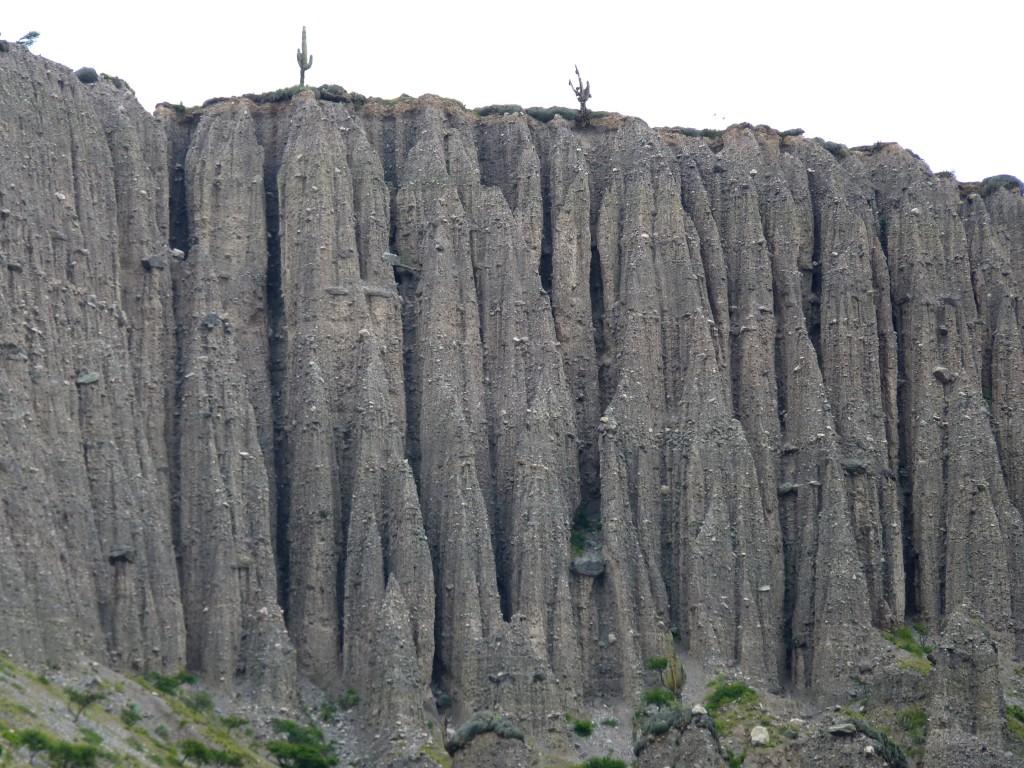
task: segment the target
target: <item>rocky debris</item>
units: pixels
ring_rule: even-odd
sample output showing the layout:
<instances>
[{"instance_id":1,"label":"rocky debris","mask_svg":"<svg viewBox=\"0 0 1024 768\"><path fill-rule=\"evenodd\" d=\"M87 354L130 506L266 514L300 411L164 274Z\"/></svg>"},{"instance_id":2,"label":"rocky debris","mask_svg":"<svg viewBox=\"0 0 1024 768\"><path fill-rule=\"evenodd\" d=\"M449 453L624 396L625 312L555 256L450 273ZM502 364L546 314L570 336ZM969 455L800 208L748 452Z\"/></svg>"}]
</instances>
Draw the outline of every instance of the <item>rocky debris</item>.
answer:
<instances>
[{"instance_id":1,"label":"rocky debris","mask_svg":"<svg viewBox=\"0 0 1024 768\"><path fill-rule=\"evenodd\" d=\"M856 726L851 722L842 722L828 727L828 733L834 736L840 736L847 735L852 736L858 732Z\"/></svg>"},{"instance_id":2,"label":"rocky debris","mask_svg":"<svg viewBox=\"0 0 1024 768\"><path fill-rule=\"evenodd\" d=\"M826 717L800 727L803 732L799 739L790 744L788 765L803 766L833 765L854 768L874 766L887 766L891 768L908 768L910 764L903 750L884 733L863 719L831 721Z\"/></svg>"},{"instance_id":3,"label":"rocky debris","mask_svg":"<svg viewBox=\"0 0 1024 768\"><path fill-rule=\"evenodd\" d=\"M1021 764L1021 755L1002 749L998 742L992 742L966 734L962 731L954 730L946 731L937 729L929 735L922 759L922 764L942 766L944 768L974 768L979 765L994 768L1018 768Z\"/></svg>"},{"instance_id":4,"label":"rocky debris","mask_svg":"<svg viewBox=\"0 0 1024 768\"><path fill-rule=\"evenodd\" d=\"M119 562L129 563L133 563L137 557L135 551L132 547L122 545L113 547L108 557L108 562L112 565Z\"/></svg>"},{"instance_id":5,"label":"rocky debris","mask_svg":"<svg viewBox=\"0 0 1024 768\"><path fill-rule=\"evenodd\" d=\"M496 732L489 732L476 737L462 749L454 753L451 764L453 768L527 768L536 764L536 757L526 744L519 740L504 738Z\"/></svg>"},{"instance_id":6,"label":"rocky debris","mask_svg":"<svg viewBox=\"0 0 1024 768\"><path fill-rule=\"evenodd\" d=\"M750 741L753 746L764 746L770 743L770 737L767 727L758 725L752 728L750 732Z\"/></svg>"},{"instance_id":7,"label":"rocky debris","mask_svg":"<svg viewBox=\"0 0 1024 768\"><path fill-rule=\"evenodd\" d=\"M714 723L709 715L688 712L677 708L669 708L657 712L647 717L642 724L639 737L634 746L637 768L652 768L656 766L673 765L698 766L702 768L716 768L729 765L728 757L719 743Z\"/></svg>"},{"instance_id":8,"label":"rocky debris","mask_svg":"<svg viewBox=\"0 0 1024 768\"><path fill-rule=\"evenodd\" d=\"M525 744L523 731L515 725L507 718L489 711L481 711L474 714L467 722L463 723L445 744L445 749L453 758L453 765L476 766L499 768L506 766L525 766L533 764L533 756Z\"/></svg>"},{"instance_id":9,"label":"rocky debris","mask_svg":"<svg viewBox=\"0 0 1024 768\"><path fill-rule=\"evenodd\" d=\"M948 615L942 635L934 650L935 669L931 675L931 697L927 707L930 725L927 751L940 755L948 746L949 741L961 745L956 749L971 751L971 742L977 752L983 747L994 755L1002 752L1005 732L1005 705L999 677L998 651L992 636L979 615L961 606Z\"/></svg>"},{"instance_id":10,"label":"rocky debris","mask_svg":"<svg viewBox=\"0 0 1024 768\"><path fill-rule=\"evenodd\" d=\"M605 572L605 564L604 560L601 556L594 554L586 554L573 559L571 566L573 573L584 576L593 577L599 576Z\"/></svg>"},{"instance_id":11,"label":"rocky debris","mask_svg":"<svg viewBox=\"0 0 1024 768\"><path fill-rule=\"evenodd\" d=\"M141 260L142 265L147 271L155 269L161 270L169 268L169 261L165 256L158 254L153 254L143 257Z\"/></svg>"}]
</instances>

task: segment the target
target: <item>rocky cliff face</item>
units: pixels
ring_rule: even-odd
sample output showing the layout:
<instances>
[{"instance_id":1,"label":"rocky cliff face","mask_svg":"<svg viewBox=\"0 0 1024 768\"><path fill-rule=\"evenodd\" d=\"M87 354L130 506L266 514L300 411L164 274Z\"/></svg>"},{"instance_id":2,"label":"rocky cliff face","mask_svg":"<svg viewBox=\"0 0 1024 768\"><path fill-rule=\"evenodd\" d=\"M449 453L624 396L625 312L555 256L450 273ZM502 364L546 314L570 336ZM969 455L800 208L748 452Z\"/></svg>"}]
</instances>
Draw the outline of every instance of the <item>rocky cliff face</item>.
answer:
<instances>
[{"instance_id":1,"label":"rocky cliff face","mask_svg":"<svg viewBox=\"0 0 1024 768\"><path fill-rule=\"evenodd\" d=\"M462 714L483 708L512 712L529 727L594 695L633 698L642 690L645 659L663 655L669 637L696 663L733 667L772 690L805 690L827 700L848 688L850 668L882 645L881 632L915 619L936 632L961 604L976 609L1005 658L1023 652L1024 320L1024 204L1019 189L984 190L932 175L922 160L892 144L832 153L819 142L743 124L716 136L692 136L613 116L584 131L518 113L480 117L438 97L354 104L342 92L305 90L282 102L231 99L183 114L161 108L154 119L113 84L82 85L69 71L14 47L0 57L0 611L0 646L27 660L58 659L78 650L128 669L192 667L214 684L247 684L269 697L287 697L297 670L335 691L353 685L382 719L418 724L442 691Z\"/></svg>"}]
</instances>

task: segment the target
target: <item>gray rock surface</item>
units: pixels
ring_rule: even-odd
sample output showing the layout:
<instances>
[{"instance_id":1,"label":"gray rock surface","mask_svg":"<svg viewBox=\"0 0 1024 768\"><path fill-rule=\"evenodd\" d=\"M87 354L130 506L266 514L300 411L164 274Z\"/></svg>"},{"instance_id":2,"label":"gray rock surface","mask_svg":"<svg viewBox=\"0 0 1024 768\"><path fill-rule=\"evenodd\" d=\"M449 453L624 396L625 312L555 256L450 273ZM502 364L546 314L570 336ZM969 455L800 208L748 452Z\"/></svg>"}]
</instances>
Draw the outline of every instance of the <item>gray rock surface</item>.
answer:
<instances>
[{"instance_id":1,"label":"gray rock surface","mask_svg":"<svg viewBox=\"0 0 1024 768\"><path fill-rule=\"evenodd\" d=\"M890 143L848 150L841 164L822 143L743 123L716 137L696 137L612 115L584 131L519 113L481 117L437 96L360 104L302 89L289 102L231 99L182 114L162 107L154 119L111 82L83 85L70 71L17 47L0 55L0 613L0 647L27 661L59 660L80 651L126 670L195 668L212 684L247 684L270 700L291 697L297 671L336 693L354 686L370 715L416 730L435 712L431 684L460 719L483 707L511 713L531 733L595 695L637 700L648 658L664 655L668 631L692 663L735 669L760 686L846 702L852 673L885 647L880 633L913 619L954 649L973 647L965 667L937 657L934 700L953 712L964 685L999 686L994 664L957 612L968 604L1004 659L1024 653L1024 420L1024 317L1017 306L1024 281L1024 199L933 175L918 157ZM978 699L968 736L995 740L1002 712Z\"/></svg>"},{"instance_id":2,"label":"gray rock surface","mask_svg":"<svg viewBox=\"0 0 1024 768\"><path fill-rule=\"evenodd\" d=\"M452 760L452 768L526 768L536 764L536 758L522 741L503 738L494 733L486 733L477 737L463 749L455 753Z\"/></svg>"},{"instance_id":3,"label":"gray rock surface","mask_svg":"<svg viewBox=\"0 0 1024 768\"><path fill-rule=\"evenodd\" d=\"M935 667L933 674L932 693L928 708L934 738L929 741L928 750L940 755L947 747L930 743L950 740L947 732L958 732L963 742L972 741L994 752L1000 752L1006 725L1004 700L999 678L998 652L991 635L977 616L964 609L958 609L948 617L944 631L934 651Z\"/></svg>"},{"instance_id":4,"label":"gray rock surface","mask_svg":"<svg viewBox=\"0 0 1024 768\"><path fill-rule=\"evenodd\" d=\"M723 768L729 765L728 755L719 743L713 720L709 716L681 712L672 719L672 724L669 728L655 727L655 734L644 730L634 749L638 768L652 768L664 766L691 766L695 768Z\"/></svg>"}]
</instances>

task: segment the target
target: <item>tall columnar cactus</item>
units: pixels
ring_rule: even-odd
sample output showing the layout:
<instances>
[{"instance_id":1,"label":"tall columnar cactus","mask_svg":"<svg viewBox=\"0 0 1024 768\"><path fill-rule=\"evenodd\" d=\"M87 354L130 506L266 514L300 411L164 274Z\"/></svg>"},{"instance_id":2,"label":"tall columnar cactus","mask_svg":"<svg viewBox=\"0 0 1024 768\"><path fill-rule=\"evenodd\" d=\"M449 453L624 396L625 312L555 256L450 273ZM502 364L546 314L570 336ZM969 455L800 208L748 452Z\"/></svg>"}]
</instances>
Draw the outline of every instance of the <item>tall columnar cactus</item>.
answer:
<instances>
[{"instance_id":1,"label":"tall columnar cactus","mask_svg":"<svg viewBox=\"0 0 1024 768\"><path fill-rule=\"evenodd\" d=\"M313 57L307 55L306 27L303 27L302 32L302 48L297 50L297 61L300 68L300 86L304 85L305 72L312 67Z\"/></svg>"},{"instance_id":2,"label":"tall columnar cactus","mask_svg":"<svg viewBox=\"0 0 1024 768\"><path fill-rule=\"evenodd\" d=\"M686 677L685 673L676 654L672 636L669 632L666 637L666 650L667 664L665 668L662 672L662 678L664 685L678 697L682 691Z\"/></svg>"},{"instance_id":3,"label":"tall columnar cactus","mask_svg":"<svg viewBox=\"0 0 1024 768\"><path fill-rule=\"evenodd\" d=\"M575 121L577 127L586 128L589 124L590 116L586 106L586 101L591 97L590 84L588 80L585 87L577 65L574 70L578 78L578 85L574 85L570 78L569 85L574 91L580 106Z\"/></svg>"}]
</instances>

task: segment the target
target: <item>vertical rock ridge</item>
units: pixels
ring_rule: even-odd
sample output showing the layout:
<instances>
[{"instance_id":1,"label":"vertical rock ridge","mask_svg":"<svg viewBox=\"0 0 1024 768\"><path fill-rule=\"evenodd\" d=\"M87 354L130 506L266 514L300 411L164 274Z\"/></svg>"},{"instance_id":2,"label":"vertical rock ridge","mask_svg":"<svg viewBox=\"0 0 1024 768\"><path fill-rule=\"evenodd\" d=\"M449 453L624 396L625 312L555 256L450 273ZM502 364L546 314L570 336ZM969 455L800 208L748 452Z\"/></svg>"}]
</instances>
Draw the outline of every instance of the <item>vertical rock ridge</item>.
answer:
<instances>
[{"instance_id":1,"label":"vertical rock ridge","mask_svg":"<svg viewBox=\"0 0 1024 768\"><path fill-rule=\"evenodd\" d=\"M187 259L178 270L177 314L181 369L178 470L180 475L179 512L181 570L190 667L224 683L251 680L263 696L288 698L294 673L294 657L277 600L271 507L272 465L265 460L265 452L272 449L267 337L264 323L267 261L262 154L248 107L243 105L202 116L192 137L185 164L191 246Z\"/></svg>"},{"instance_id":2,"label":"vertical rock ridge","mask_svg":"<svg viewBox=\"0 0 1024 768\"><path fill-rule=\"evenodd\" d=\"M359 135L345 106L317 102L310 92L298 96L297 117L291 124L278 175L281 249L281 286L287 327L284 404L290 496L288 502L289 628L298 641L300 668L325 680L336 680L341 667L344 633L346 543L353 489L361 470L355 436L359 411L367 405L361 401L360 342L374 331L370 308L379 299L395 302L393 278L385 272L381 252L361 253L359 247L379 249L387 240L388 214L387 197L379 183L382 173L353 172L347 158L366 156L366 138L348 138L350 130ZM395 322L377 332L395 334ZM379 179L375 197L370 194L373 178ZM372 282L383 277L391 278L386 285Z\"/></svg>"},{"instance_id":3,"label":"vertical rock ridge","mask_svg":"<svg viewBox=\"0 0 1024 768\"><path fill-rule=\"evenodd\" d=\"M420 499L435 570L436 596L436 670L443 685L457 692L462 685L469 689L463 705L472 711L474 698L471 687L487 674L481 665L486 641L501 620L490 520L480 477L489 466L484 408L483 364L479 330L479 312L470 253L469 226L455 180L449 177L444 142L444 125L440 111L428 108L419 120L420 136L402 165L397 202L397 240L399 255L420 270L414 312L419 344L412 352L412 377L419 392Z\"/></svg>"},{"instance_id":4,"label":"vertical rock ridge","mask_svg":"<svg viewBox=\"0 0 1024 768\"><path fill-rule=\"evenodd\" d=\"M554 330L570 392L575 393L573 401L582 505L592 503L599 491L599 474L596 427L600 413L593 307L590 296L590 276L592 255L590 229L590 169L584 148L564 121L556 121L554 130L534 132L542 165L541 180L547 184L547 218L550 223L551 275L550 303L555 325Z\"/></svg>"},{"instance_id":5,"label":"vertical rock ridge","mask_svg":"<svg viewBox=\"0 0 1024 768\"><path fill-rule=\"evenodd\" d=\"M497 162L483 165L484 178L492 178L505 193L486 187L474 215L477 228L474 255L483 332L485 377L497 499L507 500L495 512L499 530L499 562L503 560L508 591L508 616L518 615L518 622L528 634L535 658L548 662L558 677L566 681L580 680L576 631L569 592L569 529L572 513L580 504L575 421L556 337L549 296L543 289L538 274L543 226L540 161L524 118L503 119L484 133L483 145L505 149L491 153Z\"/></svg>"},{"instance_id":6,"label":"vertical rock ridge","mask_svg":"<svg viewBox=\"0 0 1024 768\"><path fill-rule=\"evenodd\" d=\"M145 390L130 356L146 337L166 343L169 326L159 298L142 288L156 306L127 315L121 307L124 294L146 279L125 272L143 272L142 253L164 256L166 185L158 137L138 105L102 85L97 99L66 70L19 49L5 56L0 92L8 108L0 120L4 157L0 174L0 248L3 262L2 345L3 538L0 583L5 615L0 641L13 652L31 660L62 659L81 652L127 668L178 668L183 661L184 639L170 535L166 474L161 479L162 437L147 432L146 406L162 408L161 397ZM160 352L153 348L156 385L162 380ZM106 129L119 140L117 153L108 146ZM110 107L122 112L116 117L99 118Z\"/></svg>"},{"instance_id":7,"label":"vertical rock ridge","mask_svg":"<svg viewBox=\"0 0 1024 768\"><path fill-rule=\"evenodd\" d=\"M1005 631L1011 620L1018 626L1019 600L1011 597L1013 578L1007 569L1013 565L1021 516L1007 495L987 406L982 408L985 350L993 347L981 314L998 323L990 287L978 302L977 286L988 282L979 262L972 275L972 249L976 260L983 251L979 237L979 216L970 213L966 227L960 211L977 203L962 204L954 188L930 181L921 165L888 146L873 156L870 171L875 184L887 194L881 201L886 218L890 261L894 264L892 286L902 343L900 349L905 380L901 402L903 437L908 455L913 546L916 556L916 607L932 625L966 598L983 607L984 618L996 631ZM989 552L983 564L967 553Z\"/></svg>"},{"instance_id":8,"label":"vertical rock ridge","mask_svg":"<svg viewBox=\"0 0 1024 768\"><path fill-rule=\"evenodd\" d=\"M346 547L343 675L347 684L372 695L372 701L395 722L415 724L422 715L424 702L428 700L434 650L434 585L429 552L411 472L403 455L404 427L399 416L405 411L392 393L402 391L385 374L388 357L400 356L401 348L376 343L373 335L383 329L374 324L374 330L361 338L358 365L363 377L359 411L353 436L356 464ZM395 300L391 300L392 314L398 313Z\"/></svg>"}]
</instances>

